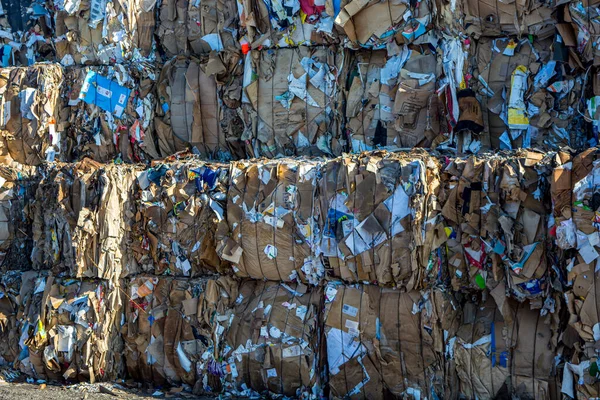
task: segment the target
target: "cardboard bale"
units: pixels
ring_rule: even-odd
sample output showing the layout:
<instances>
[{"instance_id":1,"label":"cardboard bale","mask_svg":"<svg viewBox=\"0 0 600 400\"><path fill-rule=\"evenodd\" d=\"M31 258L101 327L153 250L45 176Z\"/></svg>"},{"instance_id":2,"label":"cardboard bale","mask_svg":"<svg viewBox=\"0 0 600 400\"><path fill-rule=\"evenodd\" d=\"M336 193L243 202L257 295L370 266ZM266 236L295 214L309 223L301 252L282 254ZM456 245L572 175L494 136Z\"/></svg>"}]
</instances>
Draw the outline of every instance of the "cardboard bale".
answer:
<instances>
[{"instance_id":1,"label":"cardboard bale","mask_svg":"<svg viewBox=\"0 0 600 400\"><path fill-rule=\"evenodd\" d=\"M155 122L158 145L158 150L163 158L188 147L206 159L226 160L247 158L253 155L248 139L252 136L252 126L246 124L245 110L241 106L243 65L240 52L225 51L218 54L205 55L201 59L177 57L165 64L158 79L157 90L158 101Z\"/></svg>"},{"instance_id":2,"label":"cardboard bale","mask_svg":"<svg viewBox=\"0 0 600 400\"><path fill-rule=\"evenodd\" d=\"M549 4L542 1L524 1L508 3L498 0L486 0L482 1L472 0L467 0L462 3L464 14L464 25L466 33L476 37L485 36L492 36L515 35L520 36L533 35L539 38L547 38L554 34L555 23L552 17L553 7Z\"/></svg>"},{"instance_id":3,"label":"cardboard bale","mask_svg":"<svg viewBox=\"0 0 600 400\"><path fill-rule=\"evenodd\" d=\"M506 308L507 312L503 313L498 304L489 298L484 300L462 304L462 322L455 336L449 338L450 350L460 383L458 395L462 398L475 398L486 399L515 397L520 398L550 399L555 398L553 386L554 378L552 374L555 350L552 340L553 336L550 316L542 317L538 310L532 310L529 303L514 303Z\"/></svg>"},{"instance_id":4,"label":"cardboard bale","mask_svg":"<svg viewBox=\"0 0 600 400\"><path fill-rule=\"evenodd\" d=\"M322 236L320 248L333 276L349 282L368 282L414 289L420 288L425 276L426 259L420 259L417 248L423 244L425 226L432 203L431 195L435 186L440 184L436 179L438 164L425 153L400 154L381 152L373 152L360 155L346 156L323 163L319 187L319 197L322 221Z\"/></svg>"},{"instance_id":5,"label":"cardboard bale","mask_svg":"<svg viewBox=\"0 0 600 400\"><path fill-rule=\"evenodd\" d=\"M38 0L23 4L19 2L10 2L3 4L0 10L0 66L4 67L13 66L25 66L44 61L54 61L56 52L51 39L53 34L51 13L45 1Z\"/></svg>"},{"instance_id":6,"label":"cardboard bale","mask_svg":"<svg viewBox=\"0 0 600 400\"><path fill-rule=\"evenodd\" d=\"M335 20L336 25L343 29L344 33L353 48L381 48L393 40L398 43L426 43L432 40L428 32L432 25L432 12L436 5L428 1L423 1L415 3L405 2L352 0L342 2L340 11Z\"/></svg>"},{"instance_id":7,"label":"cardboard bale","mask_svg":"<svg viewBox=\"0 0 600 400\"><path fill-rule=\"evenodd\" d=\"M194 387L194 393L220 392L219 366L214 370L216 349L223 337L215 332L216 316L226 313L237 297L238 283L228 277L209 277L193 279L184 278L160 277L145 275L127 280L127 293L130 301L126 307L126 322L122 329L125 346L124 354L129 376L138 381L151 382L156 385L163 385L167 383L174 385L186 384Z\"/></svg>"},{"instance_id":8,"label":"cardboard bale","mask_svg":"<svg viewBox=\"0 0 600 400\"><path fill-rule=\"evenodd\" d=\"M137 172L134 166L103 165L87 160L73 164L55 164L46 171L36 193L36 198L33 208L33 235L34 247L31 258L34 269L51 269L56 275L61 274L73 277L96 277L104 279L115 279L128 274L131 263L130 233L134 212L132 191Z\"/></svg>"},{"instance_id":9,"label":"cardboard bale","mask_svg":"<svg viewBox=\"0 0 600 400\"><path fill-rule=\"evenodd\" d=\"M420 147L429 147L430 143L440 132L439 117L441 110L435 91L437 77L441 71L438 65L435 54L427 50L423 53L406 45L394 55L383 50L355 52L351 58L348 76L346 99L346 128L350 137L352 150L356 152L378 148L386 148L390 149Z\"/></svg>"},{"instance_id":10,"label":"cardboard bale","mask_svg":"<svg viewBox=\"0 0 600 400\"><path fill-rule=\"evenodd\" d=\"M297 281L316 285L324 275L324 268L315 250L319 239L319 214L317 188L317 180L320 162L307 159L298 160L283 159L233 162L231 166L229 189L227 196L227 220L231 234L222 238L218 251L221 258L232 263L235 274L242 277L288 282Z\"/></svg>"},{"instance_id":11,"label":"cardboard bale","mask_svg":"<svg viewBox=\"0 0 600 400\"><path fill-rule=\"evenodd\" d=\"M266 2L255 0L239 0L237 4L240 21L240 33L242 49L246 46L253 49L261 48L277 48L331 44L339 42L339 30L334 25L335 16L339 11L341 2L329 0L294 0L283 2Z\"/></svg>"},{"instance_id":12,"label":"cardboard bale","mask_svg":"<svg viewBox=\"0 0 600 400\"><path fill-rule=\"evenodd\" d=\"M598 2L594 0L590 1L573 1L564 3L557 7L555 16L557 33L562 40L557 40L555 44L557 52L570 63L584 64L589 63L596 67L600 64L600 49L595 38L600 32L600 28L593 21L598 18L600 12L597 8Z\"/></svg>"},{"instance_id":13,"label":"cardboard bale","mask_svg":"<svg viewBox=\"0 0 600 400\"><path fill-rule=\"evenodd\" d=\"M535 152L522 151L518 153L475 156L453 159L446 165L442 179L444 186L443 193L439 199L443 206L442 211L447 239L441 255L447 265L454 291L494 289L498 283L506 281L506 286L509 294L519 299L545 297L549 280L547 255L545 251L548 239L547 226L547 216L550 211L548 180L552 170L552 158Z\"/></svg>"},{"instance_id":14,"label":"cardboard bale","mask_svg":"<svg viewBox=\"0 0 600 400\"><path fill-rule=\"evenodd\" d=\"M20 304L20 292L21 282L23 271L9 271L2 274L0 282L0 365L12 364L19 359L19 341L20 337L18 311Z\"/></svg>"},{"instance_id":15,"label":"cardboard bale","mask_svg":"<svg viewBox=\"0 0 600 400\"><path fill-rule=\"evenodd\" d=\"M43 160L54 161L55 157L60 160L66 160L64 144L64 138L61 134L61 128L56 124L59 118L60 102L60 89L63 79L63 71L59 65L51 64L41 64L36 66L26 67L6 68L0 69L0 134L2 138L0 150L0 156L7 162L14 161L28 165L39 165Z\"/></svg>"},{"instance_id":16,"label":"cardboard bale","mask_svg":"<svg viewBox=\"0 0 600 400\"><path fill-rule=\"evenodd\" d=\"M151 63L137 63L129 69L120 64L98 67L73 67L65 70L65 82L61 96L63 108L60 113L59 127L65 130L69 139L68 160L76 161L88 157L100 162L108 162L115 159L127 162L146 162L160 157L155 143L154 122L154 112L156 105L156 96L154 88L158 72Z\"/></svg>"},{"instance_id":17,"label":"cardboard bale","mask_svg":"<svg viewBox=\"0 0 600 400\"><path fill-rule=\"evenodd\" d=\"M156 0L137 0L125 2L110 2L99 0L93 0L88 2L77 1L60 3L48 3L48 7L52 14L54 30L52 37L53 44L56 49L56 61L65 66L70 66L76 64L109 65L131 61L137 63L142 61L154 59L155 43L154 39L155 27Z\"/></svg>"},{"instance_id":18,"label":"cardboard bale","mask_svg":"<svg viewBox=\"0 0 600 400\"><path fill-rule=\"evenodd\" d=\"M137 266L129 270L138 270L157 275L196 276L203 274L216 272L227 273L230 269L229 263L220 259L216 251L216 236L219 231L223 234L228 231L225 209L229 174L228 164L209 164L191 159L167 163L160 163L139 173L135 187L136 217L131 231L132 239L132 250Z\"/></svg>"},{"instance_id":19,"label":"cardboard bale","mask_svg":"<svg viewBox=\"0 0 600 400\"><path fill-rule=\"evenodd\" d=\"M244 63L244 101L252 108L251 120L246 123L252 126L253 136L244 139L251 142L254 157L264 156L269 157L302 155L306 156L327 155L340 155L345 144L339 137L339 119L336 112L339 93L338 82L338 75L341 65L344 61L340 51L334 47L302 47L274 50L252 51L246 55Z\"/></svg>"},{"instance_id":20,"label":"cardboard bale","mask_svg":"<svg viewBox=\"0 0 600 400\"><path fill-rule=\"evenodd\" d=\"M323 383L321 377L322 356L321 347L322 336L320 314L323 304L323 292L321 287L316 287L309 290L302 284L281 284L276 282L246 281L240 287L239 295L230 315L223 325L225 329L220 349L219 358L222 362L222 379L224 391L235 396L257 396L266 397L268 393L290 397L317 398L323 394Z\"/></svg>"},{"instance_id":21,"label":"cardboard bale","mask_svg":"<svg viewBox=\"0 0 600 400\"><path fill-rule=\"evenodd\" d=\"M122 304L119 280L109 281L84 279L58 278L48 274L31 271L23 275L20 296L19 318L20 320L19 359L16 364L22 372L39 379L59 381L111 381L122 375L124 364L121 356L123 345L119 332L122 319Z\"/></svg>"},{"instance_id":22,"label":"cardboard bale","mask_svg":"<svg viewBox=\"0 0 600 400\"><path fill-rule=\"evenodd\" d=\"M458 398L445 393L447 389L444 348L444 332L452 331L458 312L452 305L452 296L442 291L432 290L422 292L414 291L403 292L393 289L367 285L348 286L332 280L325 288L324 332L327 348L330 395L331 399L396 398L418 399L423 398Z\"/></svg>"},{"instance_id":23,"label":"cardboard bale","mask_svg":"<svg viewBox=\"0 0 600 400\"><path fill-rule=\"evenodd\" d=\"M462 139L463 143L458 146L459 151L476 153L481 149L502 149L531 148L556 149L566 146L574 148L582 148L586 146L588 131L587 124L576 111L584 89L583 77L567 66L551 57L551 41L507 38L481 38L471 50L473 54L471 67L476 69L473 81L455 82L474 89L482 111L483 131L470 140ZM449 46L448 51L455 48Z\"/></svg>"},{"instance_id":24,"label":"cardboard bale","mask_svg":"<svg viewBox=\"0 0 600 400\"><path fill-rule=\"evenodd\" d=\"M31 268L30 254L33 249L32 228L32 205L34 201L38 183L40 178L35 168L15 163L6 164L0 168L0 270L5 271L25 271Z\"/></svg>"},{"instance_id":25,"label":"cardboard bale","mask_svg":"<svg viewBox=\"0 0 600 400\"><path fill-rule=\"evenodd\" d=\"M156 33L163 51L168 58L180 55L200 55L229 48L240 47L237 43L238 39L239 23L238 11L235 0L212 0L203 2L166 0L160 4L159 19Z\"/></svg>"}]
</instances>

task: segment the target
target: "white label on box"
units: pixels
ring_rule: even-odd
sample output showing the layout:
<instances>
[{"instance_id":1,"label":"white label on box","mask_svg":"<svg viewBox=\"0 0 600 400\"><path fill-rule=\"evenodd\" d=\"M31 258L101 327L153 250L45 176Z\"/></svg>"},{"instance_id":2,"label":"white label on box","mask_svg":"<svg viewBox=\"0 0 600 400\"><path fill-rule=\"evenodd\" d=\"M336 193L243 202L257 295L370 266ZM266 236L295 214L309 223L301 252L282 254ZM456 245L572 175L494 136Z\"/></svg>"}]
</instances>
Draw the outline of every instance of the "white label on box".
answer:
<instances>
[{"instance_id":1,"label":"white label on box","mask_svg":"<svg viewBox=\"0 0 600 400\"><path fill-rule=\"evenodd\" d=\"M344 304L342 309L343 313L353 317L356 317L358 310L357 308L346 304Z\"/></svg>"},{"instance_id":2,"label":"white label on box","mask_svg":"<svg viewBox=\"0 0 600 400\"><path fill-rule=\"evenodd\" d=\"M358 336L359 334L359 328L358 330L359 325L358 322L350 320L346 320L345 326L348 330L348 334L349 333L354 336Z\"/></svg>"},{"instance_id":3,"label":"white label on box","mask_svg":"<svg viewBox=\"0 0 600 400\"><path fill-rule=\"evenodd\" d=\"M123 104L125 103L126 99L126 98L125 94L121 94L119 98L119 99L118 103Z\"/></svg>"},{"instance_id":4,"label":"white label on box","mask_svg":"<svg viewBox=\"0 0 600 400\"><path fill-rule=\"evenodd\" d=\"M98 94L99 94L106 97L110 97L112 96L112 92L111 91L107 89L102 87L98 87L97 90Z\"/></svg>"},{"instance_id":5,"label":"white label on box","mask_svg":"<svg viewBox=\"0 0 600 400\"><path fill-rule=\"evenodd\" d=\"M296 357L301 355L302 353L300 346L296 345L283 349L282 354L284 358L291 357Z\"/></svg>"}]
</instances>

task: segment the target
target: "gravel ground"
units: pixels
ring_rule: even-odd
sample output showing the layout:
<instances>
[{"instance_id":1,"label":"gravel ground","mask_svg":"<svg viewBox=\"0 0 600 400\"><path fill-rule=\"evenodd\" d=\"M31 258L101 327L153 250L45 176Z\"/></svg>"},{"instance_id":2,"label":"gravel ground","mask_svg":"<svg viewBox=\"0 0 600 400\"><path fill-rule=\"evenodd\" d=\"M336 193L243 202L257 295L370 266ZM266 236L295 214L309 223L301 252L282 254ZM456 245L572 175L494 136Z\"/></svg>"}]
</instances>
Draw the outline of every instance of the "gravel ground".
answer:
<instances>
[{"instance_id":1,"label":"gravel ground","mask_svg":"<svg viewBox=\"0 0 600 400\"><path fill-rule=\"evenodd\" d=\"M151 396L157 390L130 389L120 386L107 383L101 384L80 384L67 386L33 383L21 383L0 381L0 400L9 399L46 400L102 400L123 399L128 400L169 398L170 399L187 399L206 400L212 397L199 397L186 393L177 393L173 391L161 392L161 395Z\"/></svg>"}]
</instances>

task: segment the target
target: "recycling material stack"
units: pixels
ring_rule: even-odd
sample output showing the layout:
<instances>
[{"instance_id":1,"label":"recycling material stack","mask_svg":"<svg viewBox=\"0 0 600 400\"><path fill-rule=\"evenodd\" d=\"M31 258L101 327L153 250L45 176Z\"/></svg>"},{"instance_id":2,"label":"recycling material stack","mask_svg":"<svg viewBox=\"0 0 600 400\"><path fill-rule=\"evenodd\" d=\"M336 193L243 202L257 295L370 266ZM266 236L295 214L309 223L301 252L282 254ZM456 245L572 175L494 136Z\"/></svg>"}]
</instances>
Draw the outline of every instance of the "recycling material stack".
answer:
<instances>
[{"instance_id":1,"label":"recycling material stack","mask_svg":"<svg viewBox=\"0 0 600 400\"><path fill-rule=\"evenodd\" d=\"M60 382L132 380L157 388L175 387L194 394L252 397L453 399L458 398L580 399L600 397L600 316L599 310L600 214L600 55L598 2L558 2L452 1L224 0L188 1L36 0L26 3L4 2L0 8L0 363L32 377Z\"/></svg>"}]
</instances>

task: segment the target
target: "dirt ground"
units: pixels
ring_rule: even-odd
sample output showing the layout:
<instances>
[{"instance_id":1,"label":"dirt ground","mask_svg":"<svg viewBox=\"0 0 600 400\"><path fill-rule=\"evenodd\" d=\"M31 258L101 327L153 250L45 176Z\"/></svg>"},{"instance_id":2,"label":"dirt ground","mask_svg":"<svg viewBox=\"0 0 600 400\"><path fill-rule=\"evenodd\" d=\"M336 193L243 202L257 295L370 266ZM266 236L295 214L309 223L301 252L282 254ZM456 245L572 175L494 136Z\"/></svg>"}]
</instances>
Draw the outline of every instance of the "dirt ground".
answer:
<instances>
[{"instance_id":1,"label":"dirt ground","mask_svg":"<svg viewBox=\"0 0 600 400\"><path fill-rule=\"evenodd\" d=\"M81 384L66 386L61 386L48 384L30 383L21 383L0 381L0 399L55 400L104 400L123 399L127 400L150 399L187 399L206 400L213 397L198 397L188 393L165 392L154 390L132 389L117 385L107 383L101 384Z\"/></svg>"}]
</instances>

